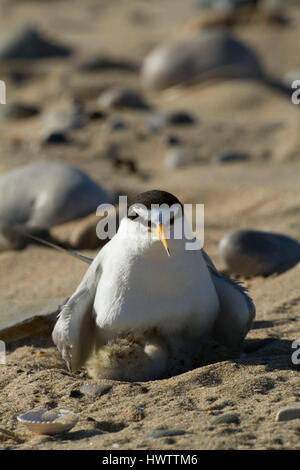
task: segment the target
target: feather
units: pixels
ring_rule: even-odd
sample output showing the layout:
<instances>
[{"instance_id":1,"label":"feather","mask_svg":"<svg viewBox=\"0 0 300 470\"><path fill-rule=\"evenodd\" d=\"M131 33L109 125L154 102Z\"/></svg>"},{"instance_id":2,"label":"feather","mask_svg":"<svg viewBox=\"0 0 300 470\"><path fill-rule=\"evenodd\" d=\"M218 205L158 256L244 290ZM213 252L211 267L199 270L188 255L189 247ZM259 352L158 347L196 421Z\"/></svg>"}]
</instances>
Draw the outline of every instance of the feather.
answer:
<instances>
[{"instance_id":1,"label":"feather","mask_svg":"<svg viewBox=\"0 0 300 470\"><path fill-rule=\"evenodd\" d=\"M98 335L93 312L93 307L94 299L98 283L101 276L101 253L99 253L87 271L81 283L65 305L60 313L52 334L52 338L62 355L67 364L69 369L73 371L81 367L93 351Z\"/></svg>"},{"instance_id":2,"label":"feather","mask_svg":"<svg viewBox=\"0 0 300 470\"><path fill-rule=\"evenodd\" d=\"M231 279L223 275L217 270L212 261L202 248L202 254L208 268L216 289L219 298L220 308L217 318L214 325L213 336L218 342L226 346L232 347L239 346L250 329L255 315L255 307L253 301L247 294L247 289L238 282Z\"/></svg>"}]
</instances>

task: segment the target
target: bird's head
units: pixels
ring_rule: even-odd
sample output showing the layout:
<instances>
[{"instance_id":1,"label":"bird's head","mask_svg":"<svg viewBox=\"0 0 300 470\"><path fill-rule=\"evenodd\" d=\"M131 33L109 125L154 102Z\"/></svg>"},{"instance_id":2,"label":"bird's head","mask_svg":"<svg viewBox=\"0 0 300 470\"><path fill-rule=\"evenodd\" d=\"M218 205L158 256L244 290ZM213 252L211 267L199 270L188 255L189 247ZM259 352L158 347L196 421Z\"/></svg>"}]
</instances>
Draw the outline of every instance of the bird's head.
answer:
<instances>
[{"instance_id":1,"label":"bird's head","mask_svg":"<svg viewBox=\"0 0 300 470\"><path fill-rule=\"evenodd\" d=\"M152 190L140 194L132 201L129 208L127 217L128 225L132 233L136 234L140 237L148 238L149 242L161 241L169 257L170 253L168 239L172 237L172 229L177 223L182 227L183 207L180 201L173 195L165 191L157 190Z\"/></svg>"}]
</instances>

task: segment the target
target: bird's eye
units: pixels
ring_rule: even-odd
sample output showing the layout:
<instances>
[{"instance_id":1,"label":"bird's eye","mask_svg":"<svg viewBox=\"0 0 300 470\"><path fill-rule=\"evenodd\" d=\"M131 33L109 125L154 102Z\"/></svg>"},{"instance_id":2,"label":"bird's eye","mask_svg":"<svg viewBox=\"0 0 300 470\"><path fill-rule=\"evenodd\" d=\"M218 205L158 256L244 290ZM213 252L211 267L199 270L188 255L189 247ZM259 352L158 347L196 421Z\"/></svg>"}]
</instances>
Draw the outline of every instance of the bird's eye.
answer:
<instances>
[{"instance_id":1,"label":"bird's eye","mask_svg":"<svg viewBox=\"0 0 300 470\"><path fill-rule=\"evenodd\" d=\"M127 218L128 216L128 219L133 220L135 220L138 216L138 214L134 213L130 215L128 214Z\"/></svg>"}]
</instances>

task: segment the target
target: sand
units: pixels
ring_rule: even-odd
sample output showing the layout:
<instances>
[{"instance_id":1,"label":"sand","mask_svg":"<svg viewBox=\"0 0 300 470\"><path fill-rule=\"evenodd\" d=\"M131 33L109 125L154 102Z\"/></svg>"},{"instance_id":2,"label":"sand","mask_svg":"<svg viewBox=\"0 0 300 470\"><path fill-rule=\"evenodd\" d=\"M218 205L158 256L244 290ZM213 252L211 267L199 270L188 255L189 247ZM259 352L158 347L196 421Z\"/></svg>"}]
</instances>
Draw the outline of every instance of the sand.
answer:
<instances>
[{"instance_id":1,"label":"sand","mask_svg":"<svg viewBox=\"0 0 300 470\"><path fill-rule=\"evenodd\" d=\"M0 366L0 428L15 432L22 442L0 436L1 449L299 449L300 421L274 422L277 411L286 405L299 406L299 367L291 363L292 342L300 338L300 264L283 274L266 278L243 279L256 305L257 317L244 345L244 350L239 358L218 357L209 362L208 357L203 356L203 366L176 377L144 383L98 381L108 387L103 395L94 397L80 393L80 387L90 381L84 370L74 374L68 372L49 336L35 336L7 345L7 366ZM118 194L133 194L147 189L160 188L173 192L182 202L205 203L205 248L218 267L222 269L217 249L220 238L231 229L248 228L280 232L300 240L299 139L300 110L290 100L261 84L245 81L224 81L190 89L153 94L142 90L146 98L160 110L178 109L190 112L198 119L195 126L172 127L153 135L147 131L146 121L152 112L111 111L106 119L94 122L72 133L74 143L51 147L39 146L40 118L1 122L0 172L39 159L55 159L68 162L83 169L106 188ZM63 1L57 2L0 2L2 28L33 20L61 41L78 49L78 60L98 51L140 61L152 47L174 35L175 25L180 25L194 12L189 1L165 0L160 2L120 1ZM86 270L86 264L46 248L31 246L22 251L0 253L0 298L3 305L68 298ZM78 88L111 84L128 84L141 90L138 74L123 72L86 74L76 71L68 76L68 86L63 86L63 77L69 64L53 61L42 64L40 74L18 86L10 84L8 99L28 101L48 110L66 104ZM300 10L291 8L287 11L293 20L290 26L259 25L237 27L236 32L257 50L270 73L280 77L290 70L300 68L297 46L300 35ZM16 416L32 408L67 408L79 414L79 421L69 433L48 437L33 434L17 421ZM194 154L197 161L190 166L170 172L164 168L163 159L168 149L164 141L169 134L182 138L184 147ZM114 168L105 153L112 142L118 145L121 156L134 159L139 169L136 175ZM246 152L251 158L248 162L214 165L209 161L214 155L231 151ZM111 133L107 125L113 117L128 121L128 128L118 133ZM156 429L185 432L178 435L149 438ZM85 250L86 255L94 256L97 251ZM63 233L73 227L56 228Z\"/></svg>"}]
</instances>

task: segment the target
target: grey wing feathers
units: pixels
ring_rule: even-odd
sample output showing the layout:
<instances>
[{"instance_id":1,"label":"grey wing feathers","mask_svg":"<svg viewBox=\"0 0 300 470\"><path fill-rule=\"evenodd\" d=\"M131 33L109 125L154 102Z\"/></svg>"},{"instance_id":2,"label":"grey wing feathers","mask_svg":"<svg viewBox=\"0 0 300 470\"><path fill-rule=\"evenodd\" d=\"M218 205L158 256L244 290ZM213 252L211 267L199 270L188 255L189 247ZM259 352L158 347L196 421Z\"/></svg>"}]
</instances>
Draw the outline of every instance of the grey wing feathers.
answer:
<instances>
[{"instance_id":1,"label":"grey wing feathers","mask_svg":"<svg viewBox=\"0 0 300 470\"><path fill-rule=\"evenodd\" d=\"M63 358L66 362L69 369L73 371L79 368L84 364L91 353L95 343L96 333L96 328L93 313L93 307L94 299L101 272L101 267L97 256L87 271L81 283L75 292L64 306L60 313L52 334L53 340L61 353Z\"/></svg>"},{"instance_id":2,"label":"grey wing feathers","mask_svg":"<svg viewBox=\"0 0 300 470\"><path fill-rule=\"evenodd\" d=\"M220 304L220 309L214 327L213 335L216 340L222 344L232 347L238 346L243 340L250 328L255 317L255 307L253 302L247 293L247 289L238 282L231 279L223 275L218 271L209 257L203 249L202 254L210 273L218 295Z\"/></svg>"},{"instance_id":3,"label":"grey wing feathers","mask_svg":"<svg viewBox=\"0 0 300 470\"><path fill-rule=\"evenodd\" d=\"M55 344L56 344L68 366L69 370L73 371L79 368L83 365L90 353L93 346L93 318L92 314L93 304L93 298L91 298L89 290L86 288L75 293L65 305L60 313L58 320L53 331L52 337Z\"/></svg>"}]
</instances>

